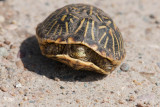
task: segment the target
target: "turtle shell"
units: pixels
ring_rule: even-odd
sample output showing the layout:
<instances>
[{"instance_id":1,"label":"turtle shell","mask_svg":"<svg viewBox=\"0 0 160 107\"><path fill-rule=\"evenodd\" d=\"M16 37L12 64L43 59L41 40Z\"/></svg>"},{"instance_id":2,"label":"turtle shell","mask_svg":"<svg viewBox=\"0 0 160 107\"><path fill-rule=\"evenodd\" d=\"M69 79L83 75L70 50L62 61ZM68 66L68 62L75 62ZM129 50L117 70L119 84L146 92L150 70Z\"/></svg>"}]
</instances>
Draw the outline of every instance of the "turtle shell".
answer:
<instances>
[{"instance_id":1,"label":"turtle shell","mask_svg":"<svg viewBox=\"0 0 160 107\"><path fill-rule=\"evenodd\" d=\"M72 4L63 7L57 10L48 16L42 23L38 24L36 31L38 40L42 54L50 58L52 58L67 64L76 69L83 69L96 71L103 74L107 74L114 70L121 62L124 58L125 56L125 52L122 35L121 34L118 28L110 17L103 11L102 10L91 5L79 4Z\"/></svg>"}]
</instances>

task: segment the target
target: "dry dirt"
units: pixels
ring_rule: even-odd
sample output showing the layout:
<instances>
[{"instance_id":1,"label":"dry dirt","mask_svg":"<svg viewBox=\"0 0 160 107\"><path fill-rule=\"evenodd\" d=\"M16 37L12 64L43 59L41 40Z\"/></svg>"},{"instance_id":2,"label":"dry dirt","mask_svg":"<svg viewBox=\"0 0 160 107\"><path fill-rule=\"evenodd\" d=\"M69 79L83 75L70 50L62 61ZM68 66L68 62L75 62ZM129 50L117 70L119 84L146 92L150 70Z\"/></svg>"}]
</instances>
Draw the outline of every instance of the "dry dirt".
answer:
<instances>
[{"instance_id":1,"label":"dry dirt","mask_svg":"<svg viewBox=\"0 0 160 107\"><path fill-rule=\"evenodd\" d=\"M160 0L57 0L0 0L0 107L78 107L160 107ZM105 76L96 73L84 71L77 71L63 64L45 57L41 55L35 35L35 29L38 23L42 21L53 11L63 6L72 3L86 3L94 5L102 9L111 16L121 31L124 39L126 51L126 57L123 63L126 63L127 67L123 69L129 69L125 72L121 71L119 66L112 74Z\"/></svg>"}]
</instances>

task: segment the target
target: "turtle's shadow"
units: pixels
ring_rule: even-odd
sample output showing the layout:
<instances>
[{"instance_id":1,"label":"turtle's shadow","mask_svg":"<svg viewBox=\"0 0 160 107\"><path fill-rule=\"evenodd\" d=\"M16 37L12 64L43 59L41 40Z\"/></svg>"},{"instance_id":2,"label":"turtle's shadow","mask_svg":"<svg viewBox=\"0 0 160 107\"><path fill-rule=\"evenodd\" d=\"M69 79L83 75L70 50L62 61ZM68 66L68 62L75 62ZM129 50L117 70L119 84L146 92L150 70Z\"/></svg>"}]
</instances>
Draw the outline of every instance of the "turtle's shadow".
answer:
<instances>
[{"instance_id":1,"label":"turtle's shadow","mask_svg":"<svg viewBox=\"0 0 160 107\"><path fill-rule=\"evenodd\" d=\"M23 42L20 47L20 56L25 68L29 70L30 71L34 72L41 75L45 75L47 77L51 79L58 78L62 81L86 81L86 82L99 80L104 78L106 76L96 73L87 71L83 71L79 70L78 71L71 68L64 64L42 56L41 52L39 48L38 42L35 36L32 36L23 41Z\"/></svg>"}]
</instances>

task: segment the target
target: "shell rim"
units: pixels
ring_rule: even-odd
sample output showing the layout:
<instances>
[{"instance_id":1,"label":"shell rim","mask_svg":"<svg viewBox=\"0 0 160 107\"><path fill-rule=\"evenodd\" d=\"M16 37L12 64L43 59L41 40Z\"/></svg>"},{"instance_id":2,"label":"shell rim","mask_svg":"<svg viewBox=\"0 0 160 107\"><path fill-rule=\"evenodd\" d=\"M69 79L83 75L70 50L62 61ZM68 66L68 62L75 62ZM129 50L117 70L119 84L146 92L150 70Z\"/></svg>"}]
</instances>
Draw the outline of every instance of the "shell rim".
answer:
<instances>
[{"instance_id":1,"label":"shell rim","mask_svg":"<svg viewBox=\"0 0 160 107\"><path fill-rule=\"evenodd\" d=\"M84 42L78 42L72 41L68 42L64 41L61 42L57 41L59 39L55 40L49 39L38 37L40 36L36 35L37 38L39 43L44 44L49 43L64 44L79 44L85 46L89 48L95 52L102 57L108 59L110 62L111 60L111 63L115 65L119 65L124 59L126 55L126 52L124 48L124 53L122 58L119 60L114 60L113 58L106 55L105 56L100 53L99 51L95 50L88 44L83 41Z\"/></svg>"}]
</instances>

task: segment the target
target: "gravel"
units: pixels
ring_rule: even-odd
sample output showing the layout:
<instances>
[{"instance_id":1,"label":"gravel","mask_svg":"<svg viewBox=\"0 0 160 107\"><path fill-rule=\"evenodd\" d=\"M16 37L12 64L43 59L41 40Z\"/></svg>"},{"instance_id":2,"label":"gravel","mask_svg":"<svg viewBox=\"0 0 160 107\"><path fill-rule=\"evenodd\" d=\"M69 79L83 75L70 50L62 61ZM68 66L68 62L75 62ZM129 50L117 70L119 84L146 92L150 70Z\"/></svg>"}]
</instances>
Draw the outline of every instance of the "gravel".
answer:
<instances>
[{"instance_id":1,"label":"gravel","mask_svg":"<svg viewBox=\"0 0 160 107\"><path fill-rule=\"evenodd\" d=\"M0 47L0 56L5 57L3 56L8 56L9 53L8 52L6 48L2 47Z\"/></svg>"},{"instance_id":2,"label":"gravel","mask_svg":"<svg viewBox=\"0 0 160 107\"><path fill-rule=\"evenodd\" d=\"M62 86L60 86L60 89L66 89Z\"/></svg>"},{"instance_id":3,"label":"gravel","mask_svg":"<svg viewBox=\"0 0 160 107\"><path fill-rule=\"evenodd\" d=\"M129 70L129 65L127 63L123 63L120 68L121 70L126 72L127 71Z\"/></svg>"},{"instance_id":4,"label":"gravel","mask_svg":"<svg viewBox=\"0 0 160 107\"><path fill-rule=\"evenodd\" d=\"M5 39L4 44L9 45L10 45L11 42L7 40L6 41Z\"/></svg>"},{"instance_id":5,"label":"gravel","mask_svg":"<svg viewBox=\"0 0 160 107\"><path fill-rule=\"evenodd\" d=\"M5 92L9 91L8 90L6 87L2 86L0 88L1 91Z\"/></svg>"},{"instance_id":6,"label":"gravel","mask_svg":"<svg viewBox=\"0 0 160 107\"><path fill-rule=\"evenodd\" d=\"M158 62L157 65L160 69L160 62Z\"/></svg>"},{"instance_id":7,"label":"gravel","mask_svg":"<svg viewBox=\"0 0 160 107\"><path fill-rule=\"evenodd\" d=\"M156 82L156 84L155 82L156 86L160 86L160 82Z\"/></svg>"},{"instance_id":8,"label":"gravel","mask_svg":"<svg viewBox=\"0 0 160 107\"><path fill-rule=\"evenodd\" d=\"M17 88L21 88L22 87L21 83L19 83L14 86Z\"/></svg>"}]
</instances>

